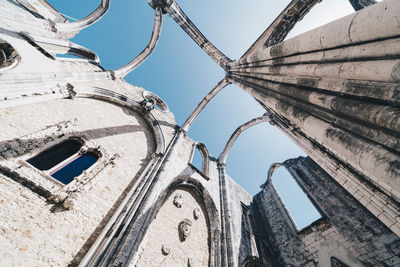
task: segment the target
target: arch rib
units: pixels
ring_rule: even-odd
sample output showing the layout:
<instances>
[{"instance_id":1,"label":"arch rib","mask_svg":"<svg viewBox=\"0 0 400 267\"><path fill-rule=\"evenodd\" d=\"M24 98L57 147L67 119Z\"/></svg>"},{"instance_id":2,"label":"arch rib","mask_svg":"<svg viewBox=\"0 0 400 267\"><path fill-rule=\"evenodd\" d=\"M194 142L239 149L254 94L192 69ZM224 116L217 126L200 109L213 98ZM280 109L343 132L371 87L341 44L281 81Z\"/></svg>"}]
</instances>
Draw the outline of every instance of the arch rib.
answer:
<instances>
[{"instance_id":1,"label":"arch rib","mask_svg":"<svg viewBox=\"0 0 400 267\"><path fill-rule=\"evenodd\" d=\"M226 65L233 61L229 58L214 46L201 32L194 24L186 15L178 5L175 1L170 0L165 3L164 9L178 24L211 58L223 68L226 69Z\"/></svg>"},{"instance_id":2,"label":"arch rib","mask_svg":"<svg viewBox=\"0 0 400 267\"><path fill-rule=\"evenodd\" d=\"M109 8L110 4L110 0L102 0L102 2L95 11L94 10L91 14L84 18L80 20L74 22L68 23L57 23L55 26L56 30L60 32L72 32L79 31L95 23L99 20L105 15Z\"/></svg>"},{"instance_id":3,"label":"arch rib","mask_svg":"<svg viewBox=\"0 0 400 267\"><path fill-rule=\"evenodd\" d=\"M226 145L223 151L220 155L218 160L220 164L225 165L227 156L230 151L230 150L234 143L241 133L248 129L249 128L258 124L262 122L269 122L271 117L267 113L262 116L251 120L243 124L237 128L231 136Z\"/></svg>"},{"instance_id":4,"label":"arch rib","mask_svg":"<svg viewBox=\"0 0 400 267\"><path fill-rule=\"evenodd\" d=\"M223 89L223 88L232 83L225 78L219 82L203 99L194 110L187 119L182 126L181 129L187 132L193 123L194 121L202 111L207 104Z\"/></svg>"},{"instance_id":5,"label":"arch rib","mask_svg":"<svg viewBox=\"0 0 400 267\"><path fill-rule=\"evenodd\" d=\"M123 78L129 73L136 68L146 60L151 54L154 50L156 46L160 36L161 32L163 17L164 16L161 8L157 7L156 9L155 7L155 20L153 29L150 41L149 42L145 49L135 58L126 65L114 71L115 77L119 78Z\"/></svg>"},{"instance_id":6,"label":"arch rib","mask_svg":"<svg viewBox=\"0 0 400 267\"><path fill-rule=\"evenodd\" d=\"M268 185L268 183L271 181L273 173L274 173L275 169L279 168L280 167L285 166L284 163L272 163L268 171L267 178L264 184L263 184L259 187L263 189Z\"/></svg>"}]
</instances>

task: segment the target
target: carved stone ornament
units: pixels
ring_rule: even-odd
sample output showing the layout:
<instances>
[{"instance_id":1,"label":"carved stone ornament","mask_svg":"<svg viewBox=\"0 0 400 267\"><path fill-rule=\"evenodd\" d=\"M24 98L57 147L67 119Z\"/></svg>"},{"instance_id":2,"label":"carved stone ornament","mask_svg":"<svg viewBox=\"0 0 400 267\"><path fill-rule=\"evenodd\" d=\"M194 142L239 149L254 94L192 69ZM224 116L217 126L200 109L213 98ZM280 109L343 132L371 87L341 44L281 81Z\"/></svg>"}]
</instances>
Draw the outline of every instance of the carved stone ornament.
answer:
<instances>
[{"instance_id":1,"label":"carved stone ornament","mask_svg":"<svg viewBox=\"0 0 400 267\"><path fill-rule=\"evenodd\" d=\"M163 255L169 255L170 253L170 248L165 245L163 245L161 250L162 250Z\"/></svg>"},{"instance_id":2,"label":"carved stone ornament","mask_svg":"<svg viewBox=\"0 0 400 267\"><path fill-rule=\"evenodd\" d=\"M194 262L192 258L188 258L187 266L190 267L194 267Z\"/></svg>"},{"instance_id":3,"label":"carved stone ornament","mask_svg":"<svg viewBox=\"0 0 400 267\"><path fill-rule=\"evenodd\" d=\"M196 220L199 218L200 218L201 214L201 212L200 207L199 209L198 207L193 210L193 215Z\"/></svg>"},{"instance_id":4,"label":"carved stone ornament","mask_svg":"<svg viewBox=\"0 0 400 267\"><path fill-rule=\"evenodd\" d=\"M76 201L93 186L97 179L108 169L113 167L115 160L120 156L117 154L110 156L106 150L99 145L93 140L91 140L81 132L76 131L77 118L69 121L64 121L41 130L7 142L3 142L0 146L0 170L8 174L8 177L18 182L46 198L53 203L58 203L62 204L64 208L72 209ZM95 164L74 179L73 181L66 185L53 178L47 171L42 171L29 164L27 160L34 155L71 138L76 138L85 143L78 153L83 153L88 150L95 151L101 155Z\"/></svg>"},{"instance_id":5,"label":"carved stone ornament","mask_svg":"<svg viewBox=\"0 0 400 267\"><path fill-rule=\"evenodd\" d=\"M192 221L188 219L184 219L184 220L180 222L178 228L180 241L182 242L186 240L190 234L191 232Z\"/></svg>"},{"instance_id":6,"label":"carved stone ornament","mask_svg":"<svg viewBox=\"0 0 400 267\"><path fill-rule=\"evenodd\" d=\"M176 207L181 208L184 202L182 194L178 193L174 196L174 198L173 203Z\"/></svg>"}]
</instances>

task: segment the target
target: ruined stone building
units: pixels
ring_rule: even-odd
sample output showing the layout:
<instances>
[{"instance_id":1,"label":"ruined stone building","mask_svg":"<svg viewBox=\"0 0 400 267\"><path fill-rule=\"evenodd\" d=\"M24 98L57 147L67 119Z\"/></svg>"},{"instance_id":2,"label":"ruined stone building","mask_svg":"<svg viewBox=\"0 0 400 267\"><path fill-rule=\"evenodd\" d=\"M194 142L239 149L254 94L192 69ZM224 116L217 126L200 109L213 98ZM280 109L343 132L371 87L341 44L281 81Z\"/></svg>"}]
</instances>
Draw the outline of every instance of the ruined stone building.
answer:
<instances>
[{"instance_id":1,"label":"ruined stone building","mask_svg":"<svg viewBox=\"0 0 400 267\"><path fill-rule=\"evenodd\" d=\"M293 0L240 59L231 60L215 47L190 20L174 0L149 0L155 16L153 33L147 47L131 62L117 70L104 70L95 52L69 41L75 34L99 20L111 6L109 0L103 0L97 9L86 18L70 23L44 0L0 0L0 266L312 266L400 266L400 1L351 0L355 13L287 40L287 34L320 0ZM226 71L226 75L195 109L183 125L177 125L166 103L153 93L124 81L124 77L142 63L156 47L163 18L169 15L217 63ZM225 160L237 137L248 128L265 121L278 128L307 153L309 157L301 157L272 165L260 192L252 197L226 174ZM265 115L238 127L219 156L209 156L206 146L191 139L186 133L198 115L211 99L229 83L234 83L256 99L265 109ZM279 167L286 168L322 216L304 229L298 229L271 181L274 170ZM193 166L192 160L195 149L203 156L202 170ZM71 54L80 58L63 58L62 54Z\"/></svg>"}]
</instances>

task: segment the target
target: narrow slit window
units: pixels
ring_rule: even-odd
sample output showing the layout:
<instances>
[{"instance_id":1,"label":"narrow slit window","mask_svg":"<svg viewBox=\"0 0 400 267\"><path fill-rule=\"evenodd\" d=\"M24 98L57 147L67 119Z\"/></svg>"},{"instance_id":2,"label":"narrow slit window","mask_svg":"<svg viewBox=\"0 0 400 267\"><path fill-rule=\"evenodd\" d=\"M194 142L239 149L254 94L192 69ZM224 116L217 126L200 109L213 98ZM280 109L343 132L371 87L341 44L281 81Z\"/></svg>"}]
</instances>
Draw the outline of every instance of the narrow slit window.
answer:
<instances>
[{"instance_id":1,"label":"narrow slit window","mask_svg":"<svg viewBox=\"0 0 400 267\"><path fill-rule=\"evenodd\" d=\"M62 162L78 152L82 146L82 143L76 140L69 139L46 150L31 158L26 161L38 169L44 171L49 170L58 164Z\"/></svg>"},{"instance_id":2,"label":"narrow slit window","mask_svg":"<svg viewBox=\"0 0 400 267\"><path fill-rule=\"evenodd\" d=\"M295 224L298 230L300 230L308 226L322 217L320 213L302 189L290 174L285 168L279 168L274 172L273 179L273 183L282 201Z\"/></svg>"}]
</instances>

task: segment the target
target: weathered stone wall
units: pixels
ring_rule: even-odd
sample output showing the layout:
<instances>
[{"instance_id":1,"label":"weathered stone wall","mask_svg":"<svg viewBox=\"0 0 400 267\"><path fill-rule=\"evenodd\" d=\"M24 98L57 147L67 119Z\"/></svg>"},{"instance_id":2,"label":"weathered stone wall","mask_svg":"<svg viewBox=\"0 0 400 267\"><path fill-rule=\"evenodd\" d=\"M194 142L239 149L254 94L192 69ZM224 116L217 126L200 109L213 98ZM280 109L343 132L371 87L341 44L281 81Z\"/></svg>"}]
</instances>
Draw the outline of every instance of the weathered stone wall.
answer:
<instances>
[{"instance_id":1,"label":"weathered stone wall","mask_svg":"<svg viewBox=\"0 0 400 267\"><path fill-rule=\"evenodd\" d=\"M323 218L298 232L289 216L273 186L270 182L264 190L255 196L253 204L254 219L257 226L255 236L263 237L256 241L260 250L271 250L273 254L261 255L264 262L273 261L282 266L330 266L331 257L335 257L349 266L395 266L400 264L400 258L398 254L400 239L366 209L353 197L338 184L324 171L308 157L287 161L285 166L312 200L323 213Z\"/></svg>"},{"instance_id":2,"label":"weathered stone wall","mask_svg":"<svg viewBox=\"0 0 400 267\"><path fill-rule=\"evenodd\" d=\"M0 134L1 144L10 143L14 139L40 130L63 121L77 119L77 126L71 131L85 134L89 141L94 141L103 148L110 155L117 153L121 156L115 161L114 166L95 177L93 186L77 200L73 209L68 210L48 202L45 198L11 179L3 174L0 179L1 187L0 201L1 233L0 251L4 251L1 260L3 266L11 264L15 262L19 265L67 265L76 255L91 236L95 238L97 229L110 211L115 207L129 185L133 183L150 158L151 153L155 150L154 138L149 128L139 114L102 101L86 99L77 99L73 100L59 100L5 109L0 110L0 122L2 129ZM1 161L0 165L5 166L12 161L25 160L35 153L46 149L48 145L34 149L26 154L20 154L6 160ZM3 151L2 155L6 155L7 151Z\"/></svg>"}]
</instances>

